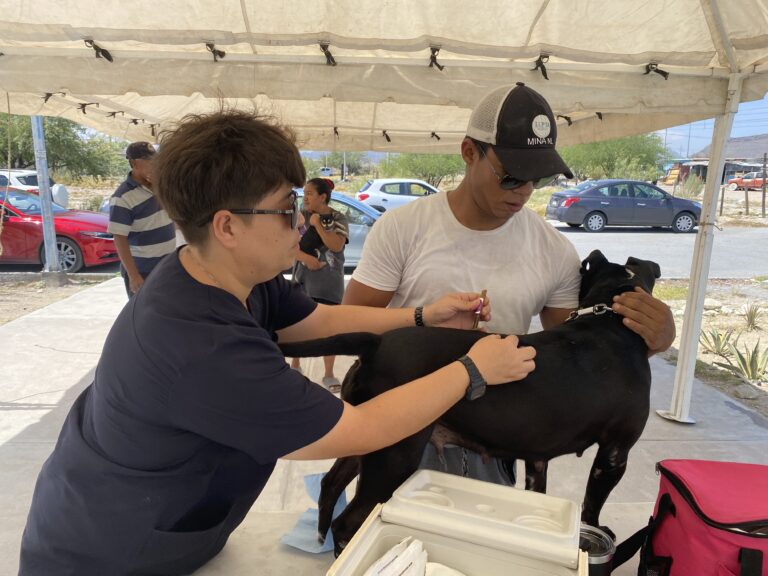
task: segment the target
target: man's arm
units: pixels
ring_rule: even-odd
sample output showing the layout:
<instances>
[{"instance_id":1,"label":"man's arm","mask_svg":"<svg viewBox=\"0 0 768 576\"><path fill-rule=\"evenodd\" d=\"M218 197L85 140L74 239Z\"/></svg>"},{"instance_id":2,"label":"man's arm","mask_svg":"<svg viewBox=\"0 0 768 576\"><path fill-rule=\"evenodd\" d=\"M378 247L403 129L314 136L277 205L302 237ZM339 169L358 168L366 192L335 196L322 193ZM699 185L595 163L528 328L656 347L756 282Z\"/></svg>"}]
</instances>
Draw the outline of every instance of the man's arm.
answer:
<instances>
[{"instance_id":1,"label":"man's arm","mask_svg":"<svg viewBox=\"0 0 768 576\"><path fill-rule=\"evenodd\" d=\"M395 292L393 291L384 291L373 288L354 279L350 279L342 300L342 304L347 305L369 306L376 307L386 307L390 302Z\"/></svg>"},{"instance_id":2,"label":"man's arm","mask_svg":"<svg viewBox=\"0 0 768 576\"><path fill-rule=\"evenodd\" d=\"M129 247L128 237L123 235L113 234L114 243L118 253L121 263L125 269L128 276L130 289L134 294L143 284L144 280L137 268Z\"/></svg>"},{"instance_id":3,"label":"man's arm","mask_svg":"<svg viewBox=\"0 0 768 576\"><path fill-rule=\"evenodd\" d=\"M544 307L541 311L539 315L542 326L545 330L551 329L565 322L568 318L572 310L570 309L556 308Z\"/></svg>"},{"instance_id":4,"label":"man's arm","mask_svg":"<svg viewBox=\"0 0 768 576\"><path fill-rule=\"evenodd\" d=\"M665 303L649 294L640 288L636 288L634 292L626 292L614 298L613 310L624 317L623 324L642 337L648 347L650 356L668 349L674 341L676 334L676 330L671 310ZM566 321L571 311L567 309L545 307L540 313L540 319L544 329L550 329Z\"/></svg>"},{"instance_id":5,"label":"man's arm","mask_svg":"<svg viewBox=\"0 0 768 576\"><path fill-rule=\"evenodd\" d=\"M613 310L624 317L623 324L642 337L648 347L650 356L668 349L674 341L676 334L676 328L671 310L667 304L649 294L637 286L633 292L625 292L614 298Z\"/></svg>"}]
</instances>

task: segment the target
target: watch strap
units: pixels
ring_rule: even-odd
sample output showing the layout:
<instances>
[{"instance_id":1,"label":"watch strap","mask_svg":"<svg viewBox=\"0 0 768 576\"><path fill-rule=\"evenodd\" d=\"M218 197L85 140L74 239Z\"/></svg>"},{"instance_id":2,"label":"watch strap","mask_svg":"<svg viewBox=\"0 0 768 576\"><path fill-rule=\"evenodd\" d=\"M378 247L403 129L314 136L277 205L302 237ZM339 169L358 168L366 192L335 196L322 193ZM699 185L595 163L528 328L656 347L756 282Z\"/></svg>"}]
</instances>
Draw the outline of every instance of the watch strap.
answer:
<instances>
[{"instance_id":1,"label":"watch strap","mask_svg":"<svg viewBox=\"0 0 768 576\"><path fill-rule=\"evenodd\" d=\"M482 376L479 370L473 361L467 354L458 359L460 363L464 366L468 373L470 378L470 382L465 394L465 399L470 400L476 400L484 395L487 384L485 380Z\"/></svg>"}]
</instances>

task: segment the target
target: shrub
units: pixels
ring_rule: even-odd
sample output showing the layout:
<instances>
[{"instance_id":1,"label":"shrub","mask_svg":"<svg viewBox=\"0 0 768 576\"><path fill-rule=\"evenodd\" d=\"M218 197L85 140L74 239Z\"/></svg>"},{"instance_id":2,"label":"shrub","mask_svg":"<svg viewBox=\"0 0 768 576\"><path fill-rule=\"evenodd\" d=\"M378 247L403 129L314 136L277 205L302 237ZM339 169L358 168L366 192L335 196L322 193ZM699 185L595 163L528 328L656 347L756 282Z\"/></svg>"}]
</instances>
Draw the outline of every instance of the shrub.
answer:
<instances>
[{"instance_id":1,"label":"shrub","mask_svg":"<svg viewBox=\"0 0 768 576\"><path fill-rule=\"evenodd\" d=\"M759 329L759 321L763 312L760 306L754 303L747 303L742 310L742 316L744 316L746 323L746 330L751 331Z\"/></svg>"},{"instance_id":2,"label":"shrub","mask_svg":"<svg viewBox=\"0 0 768 576\"><path fill-rule=\"evenodd\" d=\"M765 380L768 375L768 349L760 350L760 343L759 339L754 348L750 349L745 345L743 353L732 345L730 346L733 357L733 362L729 359L727 364L718 362L715 362L715 364L728 370L740 377L750 382L755 383Z\"/></svg>"},{"instance_id":3,"label":"shrub","mask_svg":"<svg viewBox=\"0 0 768 576\"><path fill-rule=\"evenodd\" d=\"M702 329L699 342L707 352L714 354L728 360L732 354L731 347L737 345L740 334L733 338L733 330L729 328L726 332L722 333L715 327L706 332Z\"/></svg>"},{"instance_id":4,"label":"shrub","mask_svg":"<svg viewBox=\"0 0 768 576\"><path fill-rule=\"evenodd\" d=\"M695 175L692 175L682 182L681 186L677 188L676 195L683 198L696 198L700 196L705 182L699 177Z\"/></svg>"},{"instance_id":5,"label":"shrub","mask_svg":"<svg viewBox=\"0 0 768 576\"><path fill-rule=\"evenodd\" d=\"M103 197L96 195L91 195L85 200L81 204L81 209L86 210L94 211L99 212L103 199Z\"/></svg>"}]
</instances>

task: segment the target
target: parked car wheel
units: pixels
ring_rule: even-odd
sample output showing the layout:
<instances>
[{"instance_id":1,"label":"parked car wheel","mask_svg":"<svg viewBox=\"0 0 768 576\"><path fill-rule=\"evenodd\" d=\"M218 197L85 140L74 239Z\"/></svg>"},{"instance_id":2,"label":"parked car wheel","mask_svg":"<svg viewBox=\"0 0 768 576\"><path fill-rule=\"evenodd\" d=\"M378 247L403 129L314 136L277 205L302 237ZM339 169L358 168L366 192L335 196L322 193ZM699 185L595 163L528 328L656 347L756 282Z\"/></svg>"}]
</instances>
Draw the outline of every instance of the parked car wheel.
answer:
<instances>
[{"instance_id":1,"label":"parked car wheel","mask_svg":"<svg viewBox=\"0 0 768 576\"><path fill-rule=\"evenodd\" d=\"M682 212L675 217L672 227L675 232L680 233L684 233L691 232L694 228L696 224L695 217L690 213L686 212Z\"/></svg>"},{"instance_id":2,"label":"parked car wheel","mask_svg":"<svg viewBox=\"0 0 768 576\"><path fill-rule=\"evenodd\" d=\"M588 213L583 222L583 225L586 230L590 232L599 232L604 229L606 224L606 220L605 215L600 212L595 211L595 212Z\"/></svg>"},{"instance_id":3,"label":"parked car wheel","mask_svg":"<svg viewBox=\"0 0 768 576\"><path fill-rule=\"evenodd\" d=\"M83 268L84 262L82 251L74 241L65 237L57 236L56 241L60 267L62 271L69 273L73 273L77 272ZM41 261L45 266L45 246L43 243L40 248L40 257Z\"/></svg>"},{"instance_id":4,"label":"parked car wheel","mask_svg":"<svg viewBox=\"0 0 768 576\"><path fill-rule=\"evenodd\" d=\"M734 191L738 190L739 186L735 183L731 183L727 185L727 189L730 191Z\"/></svg>"}]
</instances>

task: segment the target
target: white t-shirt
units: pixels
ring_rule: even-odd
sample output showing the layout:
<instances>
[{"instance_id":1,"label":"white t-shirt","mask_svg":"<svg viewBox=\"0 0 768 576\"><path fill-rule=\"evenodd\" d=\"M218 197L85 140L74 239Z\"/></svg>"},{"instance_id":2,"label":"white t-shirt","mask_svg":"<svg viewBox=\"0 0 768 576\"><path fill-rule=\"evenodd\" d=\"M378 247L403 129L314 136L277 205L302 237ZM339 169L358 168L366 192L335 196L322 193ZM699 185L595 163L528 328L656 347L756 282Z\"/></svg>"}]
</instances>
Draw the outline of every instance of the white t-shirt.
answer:
<instances>
[{"instance_id":1,"label":"white t-shirt","mask_svg":"<svg viewBox=\"0 0 768 576\"><path fill-rule=\"evenodd\" d=\"M360 261L352 277L359 282L381 291L395 291L390 307L414 306L429 303L448 292L487 290L491 303L492 320L486 325L489 331L514 334L527 333L532 318L545 307L577 309L580 280L580 260L574 247L567 239L531 210L524 208L496 230L482 231L468 229L457 220L450 208L446 193L438 193L387 212L376 222L366 240Z\"/></svg>"}]
</instances>

